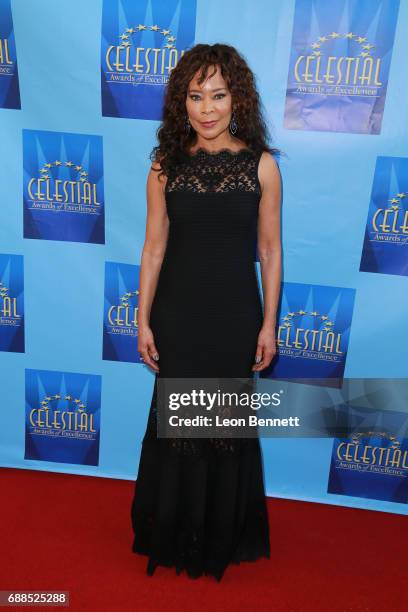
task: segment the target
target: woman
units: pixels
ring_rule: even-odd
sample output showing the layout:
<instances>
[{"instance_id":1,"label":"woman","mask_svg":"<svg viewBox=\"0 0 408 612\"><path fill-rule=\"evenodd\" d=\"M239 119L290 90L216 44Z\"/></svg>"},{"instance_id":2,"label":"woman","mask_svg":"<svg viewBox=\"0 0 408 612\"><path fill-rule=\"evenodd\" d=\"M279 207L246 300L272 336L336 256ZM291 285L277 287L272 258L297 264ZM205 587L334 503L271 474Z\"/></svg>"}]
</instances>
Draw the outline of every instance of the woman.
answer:
<instances>
[{"instance_id":1,"label":"woman","mask_svg":"<svg viewBox=\"0 0 408 612\"><path fill-rule=\"evenodd\" d=\"M157 437L157 377L250 377L269 365L275 353L275 324L281 277L280 209L280 174L273 155L278 151L266 145L266 131L252 72L233 46L198 44L185 53L171 73L166 92L162 124L158 131L159 145L153 149L147 184L148 211L145 242L141 259L138 349L142 358L155 372L155 382L147 427L143 442L131 514L134 532L133 551L148 556L147 573L152 575L157 565L174 566L178 574L183 569L193 578L207 573L220 581L228 564L270 556L268 523L259 439L169 439ZM254 258L256 239L262 272L264 312L259 293Z\"/></svg>"}]
</instances>

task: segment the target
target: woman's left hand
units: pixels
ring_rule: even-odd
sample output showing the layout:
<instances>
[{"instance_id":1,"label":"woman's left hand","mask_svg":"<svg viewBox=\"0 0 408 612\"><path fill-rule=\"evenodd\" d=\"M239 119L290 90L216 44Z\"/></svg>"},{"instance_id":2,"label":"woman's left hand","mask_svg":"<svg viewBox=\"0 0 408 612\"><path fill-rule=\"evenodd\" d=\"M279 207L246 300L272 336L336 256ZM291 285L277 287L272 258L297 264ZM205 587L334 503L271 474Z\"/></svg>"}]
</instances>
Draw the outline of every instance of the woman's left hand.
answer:
<instances>
[{"instance_id":1,"label":"woman's left hand","mask_svg":"<svg viewBox=\"0 0 408 612\"><path fill-rule=\"evenodd\" d=\"M262 327L258 336L258 341L255 358L256 362L252 368L253 371L259 371L264 369L269 366L276 353L276 348L275 329L269 326L268 328Z\"/></svg>"}]
</instances>

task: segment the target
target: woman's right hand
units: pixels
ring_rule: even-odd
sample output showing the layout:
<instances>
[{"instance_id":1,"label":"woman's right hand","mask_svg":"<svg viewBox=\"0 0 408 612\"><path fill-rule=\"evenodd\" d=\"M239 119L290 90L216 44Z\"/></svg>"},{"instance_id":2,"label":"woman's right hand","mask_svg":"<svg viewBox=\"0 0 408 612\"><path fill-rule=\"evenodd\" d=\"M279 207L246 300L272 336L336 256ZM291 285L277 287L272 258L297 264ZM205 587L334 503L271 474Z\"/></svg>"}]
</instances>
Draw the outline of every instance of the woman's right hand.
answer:
<instances>
[{"instance_id":1,"label":"woman's right hand","mask_svg":"<svg viewBox=\"0 0 408 612\"><path fill-rule=\"evenodd\" d=\"M138 333L138 350L140 354L143 361L152 368L155 372L159 372L159 368L156 363L159 358L158 352L155 345L154 338L151 328L148 326L139 326Z\"/></svg>"}]
</instances>

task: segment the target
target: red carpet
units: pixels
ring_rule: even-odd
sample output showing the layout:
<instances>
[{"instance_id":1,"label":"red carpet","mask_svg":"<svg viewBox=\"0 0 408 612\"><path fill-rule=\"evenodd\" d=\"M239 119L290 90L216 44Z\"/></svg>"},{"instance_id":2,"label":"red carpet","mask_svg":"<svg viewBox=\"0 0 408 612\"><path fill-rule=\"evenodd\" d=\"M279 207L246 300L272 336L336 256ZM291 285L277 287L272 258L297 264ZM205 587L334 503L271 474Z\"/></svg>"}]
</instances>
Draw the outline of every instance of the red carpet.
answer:
<instances>
[{"instance_id":1,"label":"red carpet","mask_svg":"<svg viewBox=\"0 0 408 612\"><path fill-rule=\"evenodd\" d=\"M349 612L408 609L405 557L408 542L406 517L394 514L272 498L269 501L272 559L230 566L220 583L207 576L194 580L183 574L177 577L174 569L158 567L153 577L145 576L146 558L131 552L130 505L133 493L133 483L128 481L27 470L2 468L1 542L0 590L62 590L70 592L70 610L166 611L171 610L221 610L326 611Z\"/></svg>"}]
</instances>

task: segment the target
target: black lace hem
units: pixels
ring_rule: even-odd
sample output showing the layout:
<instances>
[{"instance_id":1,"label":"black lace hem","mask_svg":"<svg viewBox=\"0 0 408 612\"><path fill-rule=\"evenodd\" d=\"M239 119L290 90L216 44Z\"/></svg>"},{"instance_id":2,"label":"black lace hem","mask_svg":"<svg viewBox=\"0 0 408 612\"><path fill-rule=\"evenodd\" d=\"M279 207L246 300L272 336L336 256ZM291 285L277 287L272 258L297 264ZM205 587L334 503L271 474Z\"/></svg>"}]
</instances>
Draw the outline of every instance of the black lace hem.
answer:
<instances>
[{"instance_id":1,"label":"black lace hem","mask_svg":"<svg viewBox=\"0 0 408 612\"><path fill-rule=\"evenodd\" d=\"M265 505L261 502L253 511L249 520L250 527L241 534L241 540L236 544L232 552L223 545L213 541L209 543L205 541L204 529L185 528L180 531L175 555L152 555L150 544L153 538L154 520L153 516L148 514L139 515L138 528L132 544L132 552L147 556L146 575L153 576L157 566L170 568L174 567L177 575L184 571L191 578L196 579L203 576L211 576L220 582L229 564L238 565L242 562L254 562L262 558L270 559L269 530L267 526L268 517Z\"/></svg>"},{"instance_id":2,"label":"black lace hem","mask_svg":"<svg viewBox=\"0 0 408 612\"><path fill-rule=\"evenodd\" d=\"M259 438L158 438L157 433L157 392L158 378L156 377L145 436L143 440L138 473L131 510L131 518L134 535L132 551L148 556L147 574L152 575L158 565L175 568L178 575L183 569L193 579L207 574L220 581L228 564L270 557L269 526L264 486L261 451Z\"/></svg>"}]
</instances>

